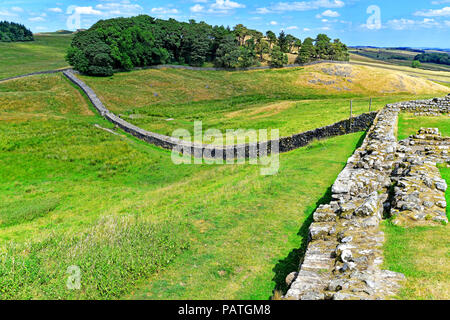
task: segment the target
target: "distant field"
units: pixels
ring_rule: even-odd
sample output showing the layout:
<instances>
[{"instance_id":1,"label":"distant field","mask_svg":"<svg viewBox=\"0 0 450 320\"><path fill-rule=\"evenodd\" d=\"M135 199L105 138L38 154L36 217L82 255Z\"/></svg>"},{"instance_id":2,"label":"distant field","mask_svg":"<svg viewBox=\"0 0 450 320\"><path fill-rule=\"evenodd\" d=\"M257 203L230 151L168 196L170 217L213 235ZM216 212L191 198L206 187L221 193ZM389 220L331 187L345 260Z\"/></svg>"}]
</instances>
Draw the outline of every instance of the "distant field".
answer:
<instances>
[{"instance_id":1,"label":"distant field","mask_svg":"<svg viewBox=\"0 0 450 320\"><path fill-rule=\"evenodd\" d=\"M220 130L233 129L280 129L280 136L286 136L330 124L350 117L350 99L353 99L353 115L369 112L369 97L373 98L372 110L380 109L387 103L443 95L448 92L445 87L396 72L386 73L383 69L346 65L322 64L303 68L243 72L172 70L146 70L120 73L108 78L80 77L91 86L107 107L129 121L145 129L170 136L174 129L183 128L192 131L194 121L199 120L203 121L203 129L215 128Z\"/></svg>"},{"instance_id":2,"label":"distant field","mask_svg":"<svg viewBox=\"0 0 450 320\"><path fill-rule=\"evenodd\" d=\"M328 200L328 189L361 139L363 132L315 143L305 148L281 155L280 171L277 176L260 176L260 166L248 165L231 166L173 165L169 152L142 142L118 130L116 135L94 126L96 124L114 131L113 126L94 112L80 93L60 75L42 75L0 84L0 179L0 275L1 298L104 299L127 297L185 299L268 299L275 287L283 289L285 276L297 268L307 234L308 219L318 204ZM71 265L80 265L83 278L81 291L66 290L67 267Z\"/></svg>"},{"instance_id":3,"label":"distant field","mask_svg":"<svg viewBox=\"0 0 450 320\"><path fill-rule=\"evenodd\" d=\"M359 49L353 49L348 50L354 55L375 60L378 61L396 65L401 66L411 67L412 62L415 56L419 54L419 52L414 52L406 50L386 49L365 48ZM436 71L445 71L450 72L450 66L441 64L431 63L421 63L421 69Z\"/></svg>"},{"instance_id":4,"label":"distant field","mask_svg":"<svg viewBox=\"0 0 450 320\"><path fill-rule=\"evenodd\" d=\"M68 66L65 57L67 49L71 42L73 35L46 34L48 35L35 35L35 41L30 42L0 43L0 79L23 74L39 71L56 69Z\"/></svg>"}]
</instances>

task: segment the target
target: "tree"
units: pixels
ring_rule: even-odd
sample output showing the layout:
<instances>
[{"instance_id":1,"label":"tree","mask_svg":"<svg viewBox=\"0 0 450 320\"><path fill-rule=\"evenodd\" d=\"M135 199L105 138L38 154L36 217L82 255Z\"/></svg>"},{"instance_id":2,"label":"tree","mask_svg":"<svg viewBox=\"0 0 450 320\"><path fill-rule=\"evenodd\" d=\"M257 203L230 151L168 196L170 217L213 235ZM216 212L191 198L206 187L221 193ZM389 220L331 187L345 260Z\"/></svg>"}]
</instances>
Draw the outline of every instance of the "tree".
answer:
<instances>
[{"instance_id":1,"label":"tree","mask_svg":"<svg viewBox=\"0 0 450 320\"><path fill-rule=\"evenodd\" d=\"M236 42L235 38L233 36L229 36L224 39L223 43L219 45L216 54L216 59L214 63L216 67L231 68L236 68L239 64L239 59L241 55L241 51L239 47Z\"/></svg>"},{"instance_id":2,"label":"tree","mask_svg":"<svg viewBox=\"0 0 450 320\"><path fill-rule=\"evenodd\" d=\"M239 45L244 45L245 38L248 34L248 30L249 31L244 25L240 24L239 24L234 27L234 32L236 36L238 39Z\"/></svg>"},{"instance_id":3,"label":"tree","mask_svg":"<svg viewBox=\"0 0 450 320\"><path fill-rule=\"evenodd\" d=\"M268 42L262 39L259 39L256 44L256 51L259 56L260 61L263 61L264 59L264 54L270 53L269 52L269 46Z\"/></svg>"},{"instance_id":4,"label":"tree","mask_svg":"<svg viewBox=\"0 0 450 320\"><path fill-rule=\"evenodd\" d=\"M287 53L289 52L289 40L286 35L284 31L281 31L278 38L278 45L280 48L282 52Z\"/></svg>"},{"instance_id":5,"label":"tree","mask_svg":"<svg viewBox=\"0 0 450 320\"><path fill-rule=\"evenodd\" d=\"M299 55L297 56L296 63L305 64L303 63L308 63L314 60L315 58L315 52L314 41L313 39L308 37L304 40L299 52Z\"/></svg>"},{"instance_id":6,"label":"tree","mask_svg":"<svg viewBox=\"0 0 450 320\"><path fill-rule=\"evenodd\" d=\"M297 49L297 51L298 53L301 47L302 43L302 41L300 39L296 39L294 42L294 47L298 48Z\"/></svg>"},{"instance_id":7,"label":"tree","mask_svg":"<svg viewBox=\"0 0 450 320\"><path fill-rule=\"evenodd\" d=\"M17 23L4 21L0 21L0 42L5 42L28 41L33 41L34 39L32 32L23 25Z\"/></svg>"},{"instance_id":8,"label":"tree","mask_svg":"<svg viewBox=\"0 0 450 320\"><path fill-rule=\"evenodd\" d=\"M421 62L418 60L413 60L412 63L412 68L420 68L421 66Z\"/></svg>"},{"instance_id":9,"label":"tree","mask_svg":"<svg viewBox=\"0 0 450 320\"><path fill-rule=\"evenodd\" d=\"M316 58L319 59L329 59L331 46L331 39L325 34L319 34L315 40L315 50Z\"/></svg>"},{"instance_id":10,"label":"tree","mask_svg":"<svg viewBox=\"0 0 450 320\"><path fill-rule=\"evenodd\" d=\"M339 39L335 39L331 45L330 47L328 59L338 61L349 61L349 55L347 46L340 41Z\"/></svg>"},{"instance_id":11,"label":"tree","mask_svg":"<svg viewBox=\"0 0 450 320\"><path fill-rule=\"evenodd\" d=\"M284 53L279 46L274 46L272 50L270 55L271 59L270 64L274 67L284 67L282 66L288 63L288 58L287 54Z\"/></svg>"},{"instance_id":12,"label":"tree","mask_svg":"<svg viewBox=\"0 0 450 320\"><path fill-rule=\"evenodd\" d=\"M270 30L266 32L266 36L268 40L269 44L269 49L273 48L272 47L272 44L275 44L277 40L276 34Z\"/></svg>"}]
</instances>

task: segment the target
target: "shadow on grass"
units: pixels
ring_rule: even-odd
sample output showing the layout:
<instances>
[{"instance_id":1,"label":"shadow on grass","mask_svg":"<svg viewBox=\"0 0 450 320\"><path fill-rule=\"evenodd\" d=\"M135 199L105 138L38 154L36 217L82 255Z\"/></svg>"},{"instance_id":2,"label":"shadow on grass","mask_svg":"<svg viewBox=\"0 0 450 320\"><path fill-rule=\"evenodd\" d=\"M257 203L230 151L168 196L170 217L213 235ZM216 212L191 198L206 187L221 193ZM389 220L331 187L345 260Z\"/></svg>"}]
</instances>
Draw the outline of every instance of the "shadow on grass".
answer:
<instances>
[{"instance_id":1,"label":"shadow on grass","mask_svg":"<svg viewBox=\"0 0 450 320\"><path fill-rule=\"evenodd\" d=\"M292 250L284 260L280 260L272 270L275 274L272 280L276 283L274 290L283 292L283 294L287 292L288 288L285 281L286 277L292 272L298 271L300 264L303 260L309 241L309 228L313 220L313 214L320 205L329 203L331 200L331 187L329 187L324 195L316 202L315 206L310 206L305 210L305 214L307 217L297 234L302 240L300 247Z\"/></svg>"},{"instance_id":2,"label":"shadow on grass","mask_svg":"<svg viewBox=\"0 0 450 320\"><path fill-rule=\"evenodd\" d=\"M307 218L303 223L297 235L301 237L302 241L300 247L292 250L287 257L279 261L272 270L274 273L273 281L275 282L275 287L273 292L279 291L285 294L288 289L285 279L292 272L297 272L304 258L309 241L309 228L313 221L313 214L321 204L329 204L332 199L332 186L330 186L325 193L314 205L307 207L304 214ZM359 139L354 151L361 146L366 136L367 132Z\"/></svg>"}]
</instances>

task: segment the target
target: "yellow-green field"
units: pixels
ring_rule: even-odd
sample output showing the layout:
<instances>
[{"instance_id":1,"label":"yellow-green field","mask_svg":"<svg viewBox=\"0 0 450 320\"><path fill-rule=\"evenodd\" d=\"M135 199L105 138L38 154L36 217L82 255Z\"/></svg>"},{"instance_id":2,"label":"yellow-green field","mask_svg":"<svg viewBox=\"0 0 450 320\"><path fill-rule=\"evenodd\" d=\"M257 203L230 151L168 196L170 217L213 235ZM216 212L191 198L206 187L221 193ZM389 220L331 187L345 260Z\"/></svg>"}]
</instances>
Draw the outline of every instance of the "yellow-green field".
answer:
<instances>
[{"instance_id":1,"label":"yellow-green field","mask_svg":"<svg viewBox=\"0 0 450 320\"><path fill-rule=\"evenodd\" d=\"M276 176L260 176L260 165L174 165L169 152L140 141L118 129L99 116L83 94L60 74L34 76L0 83L0 244L0 298L5 299L107 299L130 298L155 299L268 299L275 289L285 291L285 276L297 268L305 248L311 216L317 206L330 200L330 186L364 136L362 132L321 141L280 156L280 170ZM107 78L81 77L98 95L107 107L129 121L152 131L169 134L176 128L192 129L194 120L203 120L204 129L273 128L287 135L330 124L349 117L349 100L353 99L353 115L367 112L369 98L373 98L373 111L390 102L445 95L449 88L426 80L429 74L414 78L399 70L384 69L382 64L367 66L322 64L303 68L241 72L219 72L176 70L147 70L119 73ZM447 227L423 229L401 229L386 223L386 264L389 269L404 272L409 279L400 298L448 298L449 261ZM64 67L64 53L71 36L41 35L35 43L0 44L0 78L36 71ZM442 118L413 118L402 114L399 125L399 137L411 134L416 126L438 126L447 134L448 122ZM81 290L67 290L67 267L80 266L83 280ZM442 167L442 175L449 180L448 168Z\"/></svg>"},{"instance_id":2,"label":"yellow-green field","mask_svg":"<svg viewBox=\"0 0 450 320\"><path fill-rule=\"evenodd\" d=\"M48 298L95 298L104 299L129 297L166 298L240 299L245 298L268 299L274 288L283 288L285 275L296 268L307 233L308 218L319 203L329 200L327 191L362 137L361 133L331 139L282 155L279 174L275 176L260 176L260 167L248 164L238 166L174 165L168 152L141 142L119 131L115 135L93 125L116 130L91 110L81 94L60 75L42 75L0 84L0 101L8 101L2 104L0 127L0 220L0 286L3 298L43 299ZM79 265L83 273L83 290L73 291L66 289L67 267ZM25 98L32 98L33 104L12 108L22 105ZM86 243L87 238L95 240Z\"/></svg>"},{"instance_id":3,"label":"yellow-green field","mask_svg":"<svg viewBox=\"0 0 450 320\"><path fill-rule=\"evenodd\" d=\"M67 48L72 40L73 35L47 34L45 35L35 35L35 41L27 42L20 42L8 43L0 42L0 79L39 71L50 70L68 67L65 57Z\"/></svg>"},{"instance_id":4,"label":"yellow-green field","mask_svg":"<svg viewBox=\"0 0 450 320\"><path fill-rule=\"evenodd\" d=\"M369 111L369 99L373 98L372 111L381 109L385 104L400 101L446 95L447 87L422 79L413 78L400 72L360 66L327 64L322 64L301 68L297 68L243 72L173 70L175 69L137 71L129 73L119 73L107 78L81 77L93 89L108 108L128 121L147 130L171 136L173 130L181 128L193 131L194 121L202 120L204 130L211 128L222 130L239 128L246 129L280 129L280 136L287 136L337 122L350 117L350 100L353 100L353 115L358 115Z\"/></svg>"}]
</instances>

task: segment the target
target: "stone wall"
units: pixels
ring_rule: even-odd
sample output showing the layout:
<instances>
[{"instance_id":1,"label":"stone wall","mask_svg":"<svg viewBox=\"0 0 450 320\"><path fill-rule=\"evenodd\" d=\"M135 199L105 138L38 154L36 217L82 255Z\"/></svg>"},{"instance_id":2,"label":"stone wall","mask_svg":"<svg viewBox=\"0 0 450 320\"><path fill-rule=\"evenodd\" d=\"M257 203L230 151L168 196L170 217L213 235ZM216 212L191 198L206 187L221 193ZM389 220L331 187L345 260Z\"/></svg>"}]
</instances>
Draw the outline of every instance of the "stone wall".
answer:
<instances>
[{"instance_id":1,"label":"stone wall","mask_svg":"<svg viewBox=\"0 0 450 320\"><path fill-rule=\"evenodd\" d=\"M269 155L272 151L272 147L276 142L279 146L279 152L287 152L308 145L311 141L367 130L371 125L377 113L373 112L360 115L351 119L343 120L331 125L319 128L287 137L283 137L276 141L263 142L256 144L244 144L221 147L190 142L151 132L142 129L126 121L109 111L103 104L92 89L76 76L71 70L63 71L65 76L82 89L86 94L99 113L108 120L125 131L142 140L169 150L176 149L181 151L181 149L186 150L192 155L201 155L205 152L213 157L220 154L225 158L253 158L259 156L259 150L268 150Z\"/></svg>"},{"instance_id":2,"label":"stone wall","mask_svg":"<svg viewBox=\"0 0 450 320\"><path fill-rule=\"evenodd\" d=\"M66 70L70 70L72 68L65 68L61 69L51 70L41 71L35 72L22 75L15 76L2 79L0 79L0 82L11 80L28 77L30 76L44 74L52 74L62 72Z\"/></svg>"},{"instance_id":3,"label":"stone wall","mask_svg":"<svg viewBox=\"0 0 450 320\"><path fill-rule=\"evenodd\" d=\"M395 294L401 286L403 275L379 268L383 262L382 248L385 237L378 226L384 216L394 215L394 223L414 225L419 224L448 222L445 212L446 205L444 195L447 186L436 167L436 162L445 162L450 160L448 154L449 140L440 136L436 129L422 129L419 134L399 143L395 134L399 111L417 112L427 115L443 114L447 113L450 100L450 95L444 98L421 101L412 101L388 105L379 112L362 145L349 159L345 168L339 175L332 188L332 201L328 204L319 206L313 215L314 221L309 228L309 243L299 271L289 275L290 288L285 297L289 299L313 300L324 299L385 299ZM409 146L421 146L415 149Z\"/></svg>"}]
</instances>

